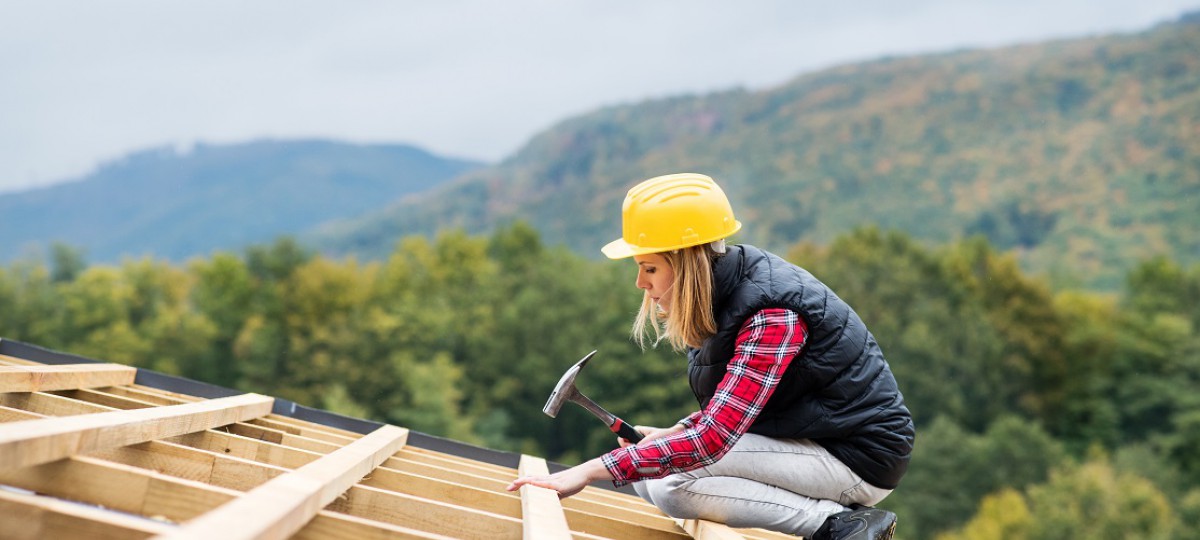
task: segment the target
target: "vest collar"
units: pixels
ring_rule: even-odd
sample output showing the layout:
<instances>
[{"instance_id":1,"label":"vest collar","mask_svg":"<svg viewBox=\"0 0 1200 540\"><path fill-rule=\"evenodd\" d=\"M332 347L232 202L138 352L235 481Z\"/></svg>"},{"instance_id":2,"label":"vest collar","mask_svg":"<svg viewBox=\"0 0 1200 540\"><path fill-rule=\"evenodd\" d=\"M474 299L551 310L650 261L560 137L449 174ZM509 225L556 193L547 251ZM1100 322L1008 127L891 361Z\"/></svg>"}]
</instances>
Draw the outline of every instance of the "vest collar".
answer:
<instances>
[{"instance_id":1,"label":"vest collar","mask_svg":"<svg viewBox=\"0 0 1200 540\"><path fill-rule=\"evenodd\" d=\"M716 258L713 265L713 301L714 313L720 313L723 306L727 303L730 295L738 283L743 273L744 261L746 251L743 245L729 246L725 254Z\"/></svg>"}]
</instances>

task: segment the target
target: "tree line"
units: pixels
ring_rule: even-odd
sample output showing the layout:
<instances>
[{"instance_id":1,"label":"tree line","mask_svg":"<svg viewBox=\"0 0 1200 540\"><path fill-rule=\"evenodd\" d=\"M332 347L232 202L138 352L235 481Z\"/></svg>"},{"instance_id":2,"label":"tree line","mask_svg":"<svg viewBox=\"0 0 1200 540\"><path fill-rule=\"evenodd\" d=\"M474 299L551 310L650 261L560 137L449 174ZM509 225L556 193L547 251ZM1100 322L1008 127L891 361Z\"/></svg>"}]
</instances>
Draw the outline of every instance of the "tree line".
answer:
<instances>
[{"instance_id":1,"label":"tree line","mask_svg":"<svg viewBox=\"0 0 1200 540\"><path fill-rule=\"evenodd\" d=\"M627 336L640 299L630 263L588 260L559 247L546 246L533 228L520 222L483 237L457 232L401 239L385 261L325 258L286 238L239 253L221 252L180 265L145 258L112 266L89 266L77 249L54 245L46 261L26 258L0 269L0 337L252 391L481 445L574 463L615 446L614 436L582 409L568 405L555 420L540 410L562 371L593 349L600 351L577 381L582 391L628 421L650 425L668 425L696 408L685 379L686 359L663 348L640 351ZM1200 265L1187 268L1163 258L1143 261L1127 275L1120 294L1051 289L1046 278L1024 274L1012 255L998 252L981 237L932 247L897 232L862 227L826 245L798 244L783 254L827 283L859 312L884 349L918 426L913 463L901 487L882 505L899 513L904 538L1200 538L1200 493L1200 335Z\"/></svg>"}]
</instances>

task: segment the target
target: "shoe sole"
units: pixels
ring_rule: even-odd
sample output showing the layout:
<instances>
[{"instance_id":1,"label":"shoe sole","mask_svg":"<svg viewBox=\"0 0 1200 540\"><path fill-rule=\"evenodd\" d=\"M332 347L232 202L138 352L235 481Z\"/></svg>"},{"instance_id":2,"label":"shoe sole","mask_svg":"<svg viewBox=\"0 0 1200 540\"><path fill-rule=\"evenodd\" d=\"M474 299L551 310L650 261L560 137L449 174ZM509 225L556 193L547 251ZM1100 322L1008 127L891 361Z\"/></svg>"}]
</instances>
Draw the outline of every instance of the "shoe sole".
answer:
<instances>
[{"instance_id":1,"label":"shoe sole","mask_svg":"<svg viewBox=\"0 0 1200 540\"><path fill-rule=\"evenodd\" d=\"M894 520L887 530L882 534L877 537L876 540L891 540L893 536L896 525L896 523Z\"/></svg>"},{"instance_id":2,"label":"shoe sole","mask_svg":"<svg viewBox=\"0 0 1200 540\"><path fill-rule=\"evenodd\" d=\"M886 530L871 538L869 538L865 535L866 531L864 530L858 531L852 534L847 540L892 540L896 526L896 521L893 521Z\"/></svg>"}]
</instances>

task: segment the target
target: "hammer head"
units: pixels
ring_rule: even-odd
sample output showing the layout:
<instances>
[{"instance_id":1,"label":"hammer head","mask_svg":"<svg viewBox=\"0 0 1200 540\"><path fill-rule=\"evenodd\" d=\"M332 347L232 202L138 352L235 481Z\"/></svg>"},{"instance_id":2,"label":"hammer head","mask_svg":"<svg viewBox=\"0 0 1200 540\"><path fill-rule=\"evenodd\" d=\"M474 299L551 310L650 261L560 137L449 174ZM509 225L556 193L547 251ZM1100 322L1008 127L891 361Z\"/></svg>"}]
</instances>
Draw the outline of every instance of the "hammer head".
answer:
<instances>
[{"instance_id":1,"label":"hammer head","mask_svg":"<svg viewBox=\"0 0 1200 540\"><path fill-rule=\"evenodd\" d=\"M553 418L558 414L563 404L571 400L579 393L575 387L575 380L577 375L591 358L598 352L595 350L589 353L565 372L558 382L543 408L543 412L547 415Z\"/></svg>"}]
</instances>

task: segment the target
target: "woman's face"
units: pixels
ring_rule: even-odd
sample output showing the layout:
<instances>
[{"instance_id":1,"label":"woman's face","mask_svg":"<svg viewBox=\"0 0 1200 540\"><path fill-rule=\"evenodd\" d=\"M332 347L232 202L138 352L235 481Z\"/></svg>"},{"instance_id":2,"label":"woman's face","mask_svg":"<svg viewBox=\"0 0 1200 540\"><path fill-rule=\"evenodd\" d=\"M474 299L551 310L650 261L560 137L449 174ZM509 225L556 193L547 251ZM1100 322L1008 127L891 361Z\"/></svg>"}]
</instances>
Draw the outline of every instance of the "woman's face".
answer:
<instances>
[{"instance_id":1,"label":"woman's face","mask_svg":"<svg viewBox=\"0 0 1200 540\"><path fill-rule=\"evenodd\" d=\"M665 311L670 311L670 295L667 294L674 281L674 271L668 264L666 258L659 254L635 255L633 256L638 268L636 286L641 289Z\"/></svg>"}]
</instances>

